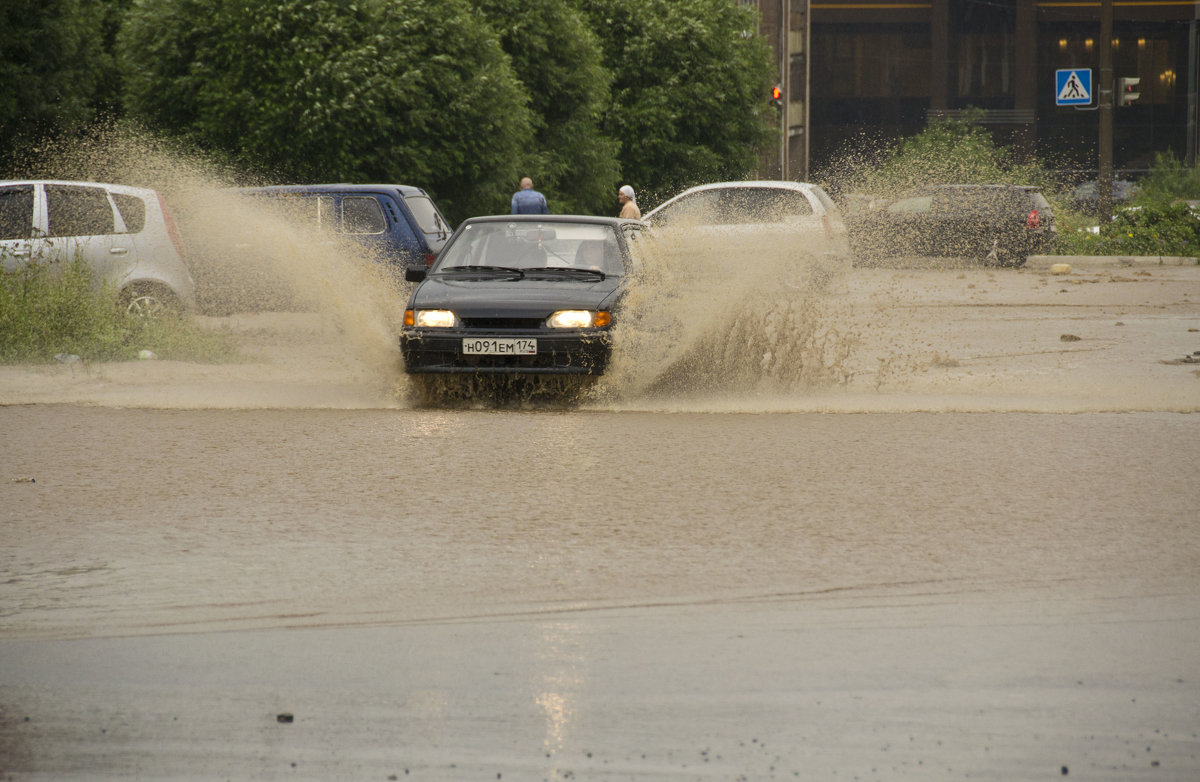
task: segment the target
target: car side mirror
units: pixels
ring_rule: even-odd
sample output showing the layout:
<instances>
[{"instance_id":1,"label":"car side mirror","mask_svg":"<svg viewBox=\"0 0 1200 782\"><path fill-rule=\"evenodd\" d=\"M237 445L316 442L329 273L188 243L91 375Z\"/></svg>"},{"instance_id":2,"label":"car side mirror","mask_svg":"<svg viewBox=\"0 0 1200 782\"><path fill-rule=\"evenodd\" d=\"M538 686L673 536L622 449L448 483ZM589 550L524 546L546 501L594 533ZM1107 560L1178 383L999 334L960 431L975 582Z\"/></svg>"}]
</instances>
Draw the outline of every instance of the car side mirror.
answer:
<instances>
[{"instance_id":1,"label":"car side mirror","mask_svg":"<svg viewBox=\"0 0 1200 782\"><path fill-rule=\"evenodd\" d=\"M410 265L406 267L404 276L406 281L411 282L421 282L426 278L428 268L423 264L417 265Z\"/></svg>"}]
</instances>

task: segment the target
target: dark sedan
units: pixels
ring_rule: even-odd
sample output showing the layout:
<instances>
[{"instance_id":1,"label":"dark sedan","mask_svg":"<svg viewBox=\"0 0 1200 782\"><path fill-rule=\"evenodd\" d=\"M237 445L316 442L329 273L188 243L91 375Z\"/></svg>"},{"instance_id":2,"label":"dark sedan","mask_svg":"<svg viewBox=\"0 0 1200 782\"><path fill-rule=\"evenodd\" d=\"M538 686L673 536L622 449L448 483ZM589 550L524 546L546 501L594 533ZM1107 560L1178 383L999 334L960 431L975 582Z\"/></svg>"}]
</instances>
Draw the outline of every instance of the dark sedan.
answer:
<instances>
[{"instance_id":1,"label":"dark sedan","mask_svg":"<svg viewBox=\"0 0 1200 782\"><path fill-rule=\"evenodd\" d=\"M880 209L857 212L848 222L851 246L860 265L871 265L885 259L911 255L970 258L989 264L1018 267L1026 263L1027 256L1052 251L1057 236L1053 212L1037 187L1001 184L965 185L940 185L907 194Z\"/></svg>"},{"instance_id":2,"label":"dark sedan","mask_svg":"<svg viewBox=\"0 0 1200 782\"><path fill-rule=\"evenodd\" d=\"M406 373L419 375L601 375L606 369L612 349L611 332L626 284L636 261L635 238L645 223L604 217L523 215L472 218L461 223L431 268L409 267L405 278L419 282L409 301L399 339Z\"/></svg>"}]
</instances>

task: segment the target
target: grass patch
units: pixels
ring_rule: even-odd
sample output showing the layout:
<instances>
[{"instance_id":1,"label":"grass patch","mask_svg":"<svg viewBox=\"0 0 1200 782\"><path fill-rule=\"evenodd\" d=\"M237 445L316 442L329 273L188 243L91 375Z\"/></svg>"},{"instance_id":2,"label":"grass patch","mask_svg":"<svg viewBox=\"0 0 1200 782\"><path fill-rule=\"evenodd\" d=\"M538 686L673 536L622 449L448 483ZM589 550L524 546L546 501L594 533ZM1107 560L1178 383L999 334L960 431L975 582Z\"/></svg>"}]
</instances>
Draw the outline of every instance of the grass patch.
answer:
<instances>
[{"instance_id":1,"label":"grass patch","mask_svg":"<svg viewBox=\"0 0 1200 782\"><path fill-rule=\"evenodd\" d=\"M117 361L138 359L140 351L149 350L161 359L217 363L235 360L238 356L235 341L231 334L203 330L182 313L170 313L151 319L130 315L117 308L115 291L97 283L91 270L83 261L78 259L62 268L34 263L16 270L0 273L0 363L47 363L62 355L72 355L86 361Z\"/></svg>"}]
</instances>

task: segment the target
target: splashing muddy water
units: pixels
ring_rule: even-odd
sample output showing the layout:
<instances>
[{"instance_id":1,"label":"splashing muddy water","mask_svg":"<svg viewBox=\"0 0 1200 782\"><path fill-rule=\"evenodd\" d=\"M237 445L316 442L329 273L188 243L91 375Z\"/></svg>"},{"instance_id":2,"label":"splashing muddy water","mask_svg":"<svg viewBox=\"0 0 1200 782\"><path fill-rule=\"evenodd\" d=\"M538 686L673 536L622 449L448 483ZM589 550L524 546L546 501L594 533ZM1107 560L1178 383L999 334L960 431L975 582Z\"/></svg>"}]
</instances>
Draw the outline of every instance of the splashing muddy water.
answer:
<instances>
[{"instance_id":1,"label":"splashing muddy water","mask_svg":"<svg viewBox=\"0 0 1200 782\"><path fill-rule=\"evenodd\" d=\"M897 410L1195 410L1197 398L1193 368L1173 363L1195 352L1200 294L1196 266L1120 266L1111 258L1076 264L1069 275L1052 275L1044 262L1020 269L991 269L946 258L935 262L903 258L883 268L862 268L788 235L728 235L661 229L645 241L644 260L615 327L616 352L609 372L578 395L550 390L549 399L595 409L892 411ZM159 407L409 407L415 402L396 349L398 325L410 287L357 245L320 234L289 211L237 195L235 176L147 137L113 132L77 149L60 150L50 164L58 175L150 186L164 194L185 234L201 306L198 323L234 335L244 359L223 365L158 362L0 367L0 402L13 403L48 401ZM472 402L471 386L460 396Z\"/></svg>"}]
</instances>

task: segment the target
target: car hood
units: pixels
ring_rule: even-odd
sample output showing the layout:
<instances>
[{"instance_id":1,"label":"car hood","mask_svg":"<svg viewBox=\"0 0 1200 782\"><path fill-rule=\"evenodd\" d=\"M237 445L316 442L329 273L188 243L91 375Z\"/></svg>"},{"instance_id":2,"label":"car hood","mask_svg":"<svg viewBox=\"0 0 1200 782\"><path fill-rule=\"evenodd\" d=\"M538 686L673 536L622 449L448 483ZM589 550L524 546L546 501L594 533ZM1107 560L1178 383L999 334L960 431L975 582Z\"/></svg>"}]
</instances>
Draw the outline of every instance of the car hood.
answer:
<instances>
[{"instance_id":1,"label":"car hood","mask_svg":"<svg viewBox=\"0 0 1200 782\"><path fill-rule=\"evenodd\" d=\"M603 280L571 280L527 278L516 279L501 277L473 276L435 277L424 280L413 293L409 307L416 309L450 309L461 317L543 317L559 309L610 309L621 284L621 277L609 277Z\"/></svg>"}]
</instances>

